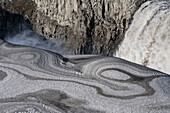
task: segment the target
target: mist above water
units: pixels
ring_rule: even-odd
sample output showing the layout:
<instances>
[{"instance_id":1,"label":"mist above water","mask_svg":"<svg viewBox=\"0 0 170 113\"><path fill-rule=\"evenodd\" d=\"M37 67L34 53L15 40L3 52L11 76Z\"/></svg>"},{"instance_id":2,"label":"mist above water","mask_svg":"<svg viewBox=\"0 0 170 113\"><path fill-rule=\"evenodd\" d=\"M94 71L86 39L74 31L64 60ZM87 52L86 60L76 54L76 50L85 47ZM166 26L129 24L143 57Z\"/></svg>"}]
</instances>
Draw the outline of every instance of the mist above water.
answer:
<instances>
[{"instance_id":1,"label":"mist above water","mask_svg":"<svg viewBox=\"0 0 170 113\"><path fill-rule=\"evenodd\" d=\"M160 1L156 0L154 1L149 1L143 4L139 10L135 13L134 18L130 27L126 33L123 41L119 46L118 50L116 52L116 56L134 62L165 72L170 74L170 23L170 1Z\"/></svg>"},{"instance_id":2,"label":"mist above water","mask_svg":"<svg viewBox=\"0 0 170 113\"><path fill-rule=\"evenodd\" d=\"M19 45L23 45L39 48L43 49L57 53L67 55L65 54L70 54L72 53L67 50L66 49L64 44L66 44L63 41L54 39L46 39L36 33L31 30L25 30L23 31L22 31L14 35L10 34L6 36L4 40L10 43Z\"/></svg>"}]
</instances>

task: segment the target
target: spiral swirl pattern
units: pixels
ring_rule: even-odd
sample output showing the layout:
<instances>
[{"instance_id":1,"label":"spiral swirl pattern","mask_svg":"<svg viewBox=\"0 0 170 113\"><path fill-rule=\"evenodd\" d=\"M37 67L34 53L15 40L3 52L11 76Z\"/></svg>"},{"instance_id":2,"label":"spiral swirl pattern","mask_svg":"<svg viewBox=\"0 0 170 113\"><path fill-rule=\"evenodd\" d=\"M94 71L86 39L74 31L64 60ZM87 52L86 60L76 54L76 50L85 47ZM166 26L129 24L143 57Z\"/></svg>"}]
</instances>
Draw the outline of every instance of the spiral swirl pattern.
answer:
<instances>
[{"instance_id":1,"label":"spiral swirl pattern","mask_svg":"<svg viewBox=\"0 0 170 113\"><path fill-rule=\"evenodd\" d=\"M170 76L158 71L129 62L119 58L87 55L79 56L64 56L39 49L28 47L9 44L0 40L0 111L3 113L45 113L82 112L88 113L109 112L109 113L116 112L161 112L170 112Z\"/></svg>"}]
</instances>

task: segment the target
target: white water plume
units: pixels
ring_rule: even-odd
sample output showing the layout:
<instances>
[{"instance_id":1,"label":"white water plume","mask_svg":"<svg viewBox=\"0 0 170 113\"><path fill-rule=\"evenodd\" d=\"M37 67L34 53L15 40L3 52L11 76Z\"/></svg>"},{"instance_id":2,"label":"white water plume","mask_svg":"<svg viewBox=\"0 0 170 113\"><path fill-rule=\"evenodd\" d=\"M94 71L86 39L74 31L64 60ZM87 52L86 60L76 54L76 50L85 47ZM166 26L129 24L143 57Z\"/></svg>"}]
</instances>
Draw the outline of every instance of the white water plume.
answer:
<instances>
[{"instance_id":1,"label":"white water plume","mask_svg":"<svg viewBox=\"0 0 170 113\"><path fill-rule=\"evenodd\" d=\"M65 54L63 55L67 54L71 54L72 53L65 49L65 47L64 42L59 40L53 39L45 39L31 30L25 30L13 36L9 35L5 38L5 42L6 41L13 44L22 45L30 46L39 48L51 51L56 53Z\"/></svg>"},{"instance_id":2,"label":"white water plume","mask_svg":"<svg viewBox=\"0 0 170 113\"><path fill-rule=\"evenodd\" d=\"M130 27L126 33L123 41L119 46L117 51L116 52L116 56L131 61L162 71L170 74L170 1L160 1L156 0L158 1L149 1L143 4L137 12L135 13L134 18Z\"/></svg>"}]
</instances>

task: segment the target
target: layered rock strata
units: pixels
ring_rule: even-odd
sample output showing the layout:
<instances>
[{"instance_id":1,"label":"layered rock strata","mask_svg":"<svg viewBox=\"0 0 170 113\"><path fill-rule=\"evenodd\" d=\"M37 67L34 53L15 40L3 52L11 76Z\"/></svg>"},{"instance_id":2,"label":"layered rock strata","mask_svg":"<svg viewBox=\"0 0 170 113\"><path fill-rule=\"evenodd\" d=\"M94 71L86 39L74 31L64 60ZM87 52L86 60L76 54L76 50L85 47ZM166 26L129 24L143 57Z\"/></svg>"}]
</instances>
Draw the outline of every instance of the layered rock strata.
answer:
<instances>
[{"instance_id":1,"label":"layered rock strata","mask_svg":"<svg viewBox=\"0 0 170 113\"><path fill-rule=\"evenodd\" d=\"M22 15L30 21L33 26L34 31L48 38L59 38L65 41L69 46L72 50L72 53L77 54L91 54L91 53L95 54L112 55L115 48L123 38L124 34L128 27L134 13L138 8L145 0L126 0L122 1L118 0L110 1L112 0L100 0L102 1L94 0L52 0L48 1L44 0L9 0L4 0L0 2L2 7L7 10L13 13L17 13Z\"/></svg>"}]
</instances>

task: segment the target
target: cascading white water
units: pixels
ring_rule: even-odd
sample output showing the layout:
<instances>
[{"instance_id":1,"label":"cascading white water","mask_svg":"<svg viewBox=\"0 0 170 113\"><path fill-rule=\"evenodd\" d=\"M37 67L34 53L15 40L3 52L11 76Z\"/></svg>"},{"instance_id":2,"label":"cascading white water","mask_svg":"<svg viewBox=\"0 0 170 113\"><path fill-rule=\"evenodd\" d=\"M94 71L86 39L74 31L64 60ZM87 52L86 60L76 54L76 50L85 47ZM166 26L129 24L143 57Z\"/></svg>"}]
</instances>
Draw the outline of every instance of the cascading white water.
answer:
<instances>
[{"instance_id":1,"label":"cascading white water","mask_svg":"<svg viewBox=\"0 0 170 113\"><path fill-rule=\"evenodd\" d=\"M119 46L115 54L118 57L144 65L170 74L170 1L168 0L166 1L158 0L156 1L149 1L143 4L137 12L135 13L134 18L130 27L126 33L123 41Z\"/></svg>"}]
</instances>

